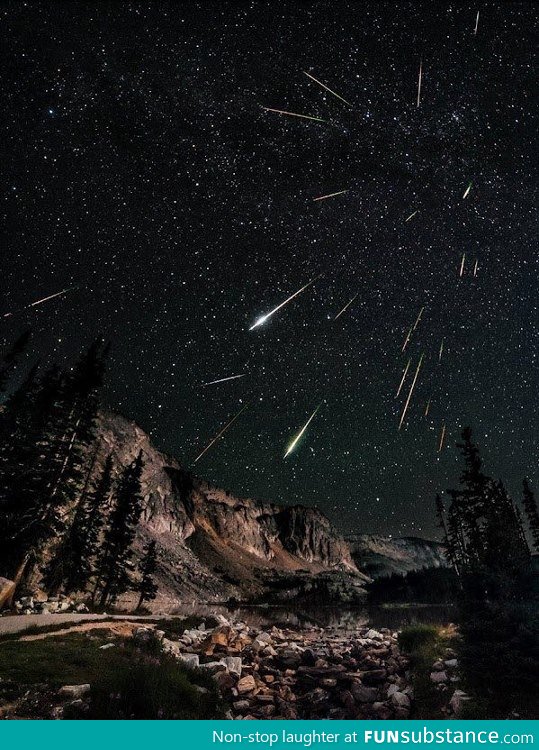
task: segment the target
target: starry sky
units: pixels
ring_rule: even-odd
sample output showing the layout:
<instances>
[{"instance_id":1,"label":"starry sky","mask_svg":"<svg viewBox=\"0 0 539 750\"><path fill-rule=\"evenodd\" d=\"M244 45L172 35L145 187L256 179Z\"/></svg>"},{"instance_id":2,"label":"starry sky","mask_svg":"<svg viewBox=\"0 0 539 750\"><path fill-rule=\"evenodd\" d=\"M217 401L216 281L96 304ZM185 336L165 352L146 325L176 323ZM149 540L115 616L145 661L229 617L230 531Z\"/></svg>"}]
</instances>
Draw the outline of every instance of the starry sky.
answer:
<instances>
[{"instance_id":1,"label":"starry sky","mask_svg":"<svg viewBox=\"0 0 539 750\"><path fill-rule=\"evenodd\" d=\"M99 334L112 341L105 400L151 433L155 444L189 466L215 435L247 404L246 410L194 466L198 474L237 494L277 502L319 505L342 531L434 535L433 494L456 483L460 466L454 444L463 425L472 426L489 470L516 492L524 474L539 486L539 427L537 199L537 5L533 2L281 2L221 2L180 3L4 2L0 9L4 41L1 127L2 263L0 313L15 312L0 322L5 343L30 325L35 335L29 358L68 363ZM313 279L314 283L254 330L253 323ZM293 452L284 460L286 448L319 404L320 408ZM401 430L398 426L421 354L423 360ZM25 310L26 305L71 286L66 294ZM317 117L311 120L266 111L264 107ZM202 383L239 374L244 377L203 388ZM422 316L403 353L402 346L422 307ZM412 360L399 398L395 395L407 361ZM343 194L317 202L314 198L345 190ZM307 71L346 102L306 76ZM419 107L417 101L420 62L422 75Z\"/></svg>"}]
</instances>

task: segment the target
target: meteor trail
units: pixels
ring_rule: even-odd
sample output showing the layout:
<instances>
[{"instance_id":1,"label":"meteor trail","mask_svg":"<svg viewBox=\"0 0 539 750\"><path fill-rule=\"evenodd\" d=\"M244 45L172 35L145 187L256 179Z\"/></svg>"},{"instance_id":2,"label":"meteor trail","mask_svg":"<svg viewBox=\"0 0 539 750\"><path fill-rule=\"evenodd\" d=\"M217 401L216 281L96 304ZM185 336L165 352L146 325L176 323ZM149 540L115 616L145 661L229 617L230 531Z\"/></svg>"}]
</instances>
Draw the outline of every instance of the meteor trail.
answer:
<instances>
[{"instance_id":1,"label":"meteor trail","mask_svg":"<svg viewBox=\"0 0 539 750\"><path fill-rule=\"evenodd\" d=\"M406 378L407 373L411 363L411 359L409 359L404 369L400 383L397 390L395 398L399 396Z\"/></svg>"},{"instance_id":2,"label":"meteor trail","mask_svg":"<svg viewBox=\"0 0 539 750\"><path fill-rule=\"evenodd\" d=\"M462 197L463 200L467 198L468 194L469 194L472 187L473 181L470 181Z\"/></svg>"},{"instance_id":3,"label":"meteor trail","mask_svg":"<svg viewBox=\"0 0 539 750\"><path fill-rule=\"evenodd\" d=\"M336 320L343 314L359 295L359 291L340 311L334 318L334 320Z\"/></svg>"},{"instance_id":4,"label":"meteor trail","mask_svg":"<svg viewBox=\"0 0 539 750\"><path fill-rule=\"evenodd\" d=\"M444 339L442 338L439 351L439 363L441 362L442 356L444 349Z\"/></svg>"},{"instance_id":5,"label":"meteor trail","mask_svg":"<svg viewBox=\"0 0 539 750\"><path fill-rule=\"evenodd\" d=\"M462 277L464 272L465 260L466 255L464 252L463 254L460 267L459 277Z\"/></svg>"},{"instance_id":6,"label":"meteor trail","mask_svg":"<svg viewBox=\"0 0 539 750\"><path fill-rule=\"evenodd\" d=\"M251 331L264 323L276 312L297 296L306 289L318 279L323 274L321 274L309 282L268 313L258 318L252 326L247 330Z\"/></svg>"},{"instance_id":7,"label":"meteor trail","mask_svg":"<svg viewBox=\"0 0 539 750\"><path fill-rule=\"evenodd\" d=\"M408 332L400 352L404 352L410 340L413 329L413 326L411 326Z\"/></svg>"},{"instance_id":8,"label":"meteor trail","mask_svg":"<svg viewBox=\"0 0 539 750\"><path fill-rule=\"evenodd\" d=\"M323 83L307 72L303 71L305 75L326 90L349 106L353 106L346 100Z\"/></svg>"},{"instance_id":9,"label":"meteor trail","mask_svg":"<svg viewBox=\"0 0 539 750\"><path fill-rule=\"evenodd\" d=\"M26 309L37 306L45 302L55 298L63 295L77 287L70 287L50 295L44 298L40 299L25 306L19 310L15 312L19 312ZM9 317L15 314L14 312L10 312L3 314L3 318Z\"/></svg>"},{"instance_id":10,"label":"meteor trail","mask_svg":"<svg viewBox=\"0 0 539 750\"><path fill-rule=\"evenodd\" d=\"M425 413L424 411L424 416L428 416L428 415L430 408L431 402L431 398L429 398L426 404Z\"/></svg>"},{"instance_id":11,"label":"meteor trail","mask_svg":"<svg viewBox=\"0 0 539 750\"><path fill-rule=\"evenodd\" d=\"M324 195L314 198L313 197L313 202L324 200L328 198L334 197L348 192L348 188L344 190L338 191L333 193Z\"/></svg>"},{"instance_id":12,"label":"meteor trail","mask_svg":"<svg viewBox=\"0 0 539 750\"><path fill-rule=\"evenodd\" d=\"M438 448L438 452L441 452L443 448L444 441L445 437L446 429L445 421L442 426L440 438Z\"/></svg>"},{"instance_id":13,"label":"meteor trail","mask_svg":"<svg viewBox=\"0 0 539 750\"><path fill-rule=\"evenodd\" d=\"M312 116L275 109L262 106L262 109L266 111L290 116L295 117L322 122L326 122L328 121L318 117Z\"/></svg>"},{"instance_id":14,"label":"meteor trail","mask_svg":"<svg viewBox=\"0 0 539 750\"><path fill-rule=\"evenodd\" d=\"M422 57L420 60L418 83L417 98L417 102L416 106L419 107L420 105L421 88L422 80Z\"/></svg>"},{"instance_id":15,"label":"meteor trail","mask_svg":"<svg viewBox=\"0 0 539 750\"><path fill-rule=\"evenodd\" d=\"M409 222L418 212L418 210L416 210L406 218L405 223Z\"/></svg>"},{"instance_id":16,"label":"meteor trail","mask_svg":"<svg viewBox=\"0 0 539 750\"><path fill-rule=\"evenodd\" d=\"M408 409L411 398L419 373L423 359L424 354L421 354L415 373L406 402L404 406L403 410L399 424L399 430L401 429L404 419Z\"/></svg>"},{"instance_id":17,"label":"meteor trail","mask_svg":"<svg viewBox=\"0 0 539 750\"><path fill-rule=\"evenodd\" d=\"M423 306L420 310L416 320L413 327L413 331L415 331L421 319L423 312L425 308Z\"/></svg>"},{"instance_id":18,"label":"meteor trail","mask_svg":"<svg viewBox=\"0 0 539 750\"><path fill-rule=\"evenodd\" d=\"M477 34L479 19L480 12L478 9L477 13L475 26L474 31L474 36L478 35Z\"/></svg>"},{"instance_id":19,"label":"meteor trail","mask_svg":"<svg viewBox=\"0 0 539 750\"><path fill-rule=\"evenodd\" d=\"M302 428L294 438L289 445L284 455L284 459L293 451L298 442L301 438L307 429L310 423L313 419L320 408L322 404L319 404Z\"/></svg>"},{"instance_id":20,"label":"meteor trail","mask_svg":"<svg viewBox=\"0 0 539 750\"><path fill-rule=\"evenodd\" d=\"M242 374L231 376L226 377L212 381L207 382L202 384L202 388L203 387L228 381L244 377L246 373Z\"/></svg>"},{"instance_id":21,"label":"meteor trail","mask_svg":"<svg viewBox=\"0 0 539 750\"><path fill-rule=\"evenodd\" d=\"M196 463L219 439L232 425L248 407L251 403L247 403L222 429L210 442L199 455L195 458L193 463Z\"/></svg>"},{"instance_id":22,"label":"meteor trail","mask_svg":"<svg viewBox=\"0 0 539 750\"><path fill-rule=\"evenodd\" d=\"M477 258L474 265L473 276L475 277L477 276L478 264L478 260Z\"/></svg>"}]
</instances>

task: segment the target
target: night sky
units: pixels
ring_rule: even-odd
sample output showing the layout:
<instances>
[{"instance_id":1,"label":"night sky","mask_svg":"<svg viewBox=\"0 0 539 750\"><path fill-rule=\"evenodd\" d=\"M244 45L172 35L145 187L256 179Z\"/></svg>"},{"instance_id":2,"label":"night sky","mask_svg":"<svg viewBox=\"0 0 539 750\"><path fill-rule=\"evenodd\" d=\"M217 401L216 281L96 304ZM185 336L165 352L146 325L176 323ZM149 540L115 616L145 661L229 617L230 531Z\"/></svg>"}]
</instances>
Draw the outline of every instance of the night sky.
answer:
<instances>
[{"instance_id":1,"label":"night sky","mask_svg":"<svg viewBox=\"0 0 539 750\"><path fill-rule=\"evenodd\" d=\"M156 445L188 465L243 406L250 405L195 465L196 473L235 493L277 502L317 504L345 531L433 535L433 494L454 485L461 467L454 445L462 426L472 425L489 472L504 479L515 494L525 474L539 487L539 417L537 199L537 4L533 2L296 2L77 3L4 2L0 9L3 34L1 142L2 246L1 313L15 312L0 323L5 343L30 325L35 335L27 360L69 362L99 334L112 341L105 400L151 433ZM317 280L258 328L248 330L257 320L322 273ZM284 460L286 448L320 403L320 408L293 452ZM398 425L421 353L424 357L401 431ZM24 311L20 308L69 287L70 292ZM308 115L324 122L267 112L263 106ZM422 306L424 312L403 354L401 347ZM408 359L412 361L400 397L394 397ZM305 70L345 99L347 104L307 77ZM205 387L204 382L240 374L245 377ZM423 68L420 106L416 103L420 60ZM444 422L447 434L442 452L437 449ZM319 202L312 199L343 190L348 192ZM355 294L357 298L336 321L335 317Z\"/></svg>"}]
</instances>

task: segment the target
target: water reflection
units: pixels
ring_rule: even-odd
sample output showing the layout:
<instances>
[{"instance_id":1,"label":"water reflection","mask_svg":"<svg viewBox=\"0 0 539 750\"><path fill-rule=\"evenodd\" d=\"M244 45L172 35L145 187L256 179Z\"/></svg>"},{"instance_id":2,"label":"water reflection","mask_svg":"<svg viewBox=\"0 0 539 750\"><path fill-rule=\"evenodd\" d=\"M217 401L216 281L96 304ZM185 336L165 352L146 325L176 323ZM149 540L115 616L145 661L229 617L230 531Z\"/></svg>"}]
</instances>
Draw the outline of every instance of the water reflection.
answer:
<instances>
[{"instance_id":1,"label":"water reflection","mask_svg":"<svg viewBox=\"0 0 539 750\"><path fill-rule=\"evenodd\" d=\"M253 627L265 628L273 625L294 628L315 626L337 628L345 630L353 630L367 625L376 628L388 628L395 630L414 624L445 624L454 621L455 611L454 606L444 605L367 606L360 607L332 606L319 606L313 609L276 606L239 606L235 608L218 605L193 603L184 606L176 613L183 616L190 615L213 616L221 614L231 621L242 621Z\"/></svg>"}]
</instances>

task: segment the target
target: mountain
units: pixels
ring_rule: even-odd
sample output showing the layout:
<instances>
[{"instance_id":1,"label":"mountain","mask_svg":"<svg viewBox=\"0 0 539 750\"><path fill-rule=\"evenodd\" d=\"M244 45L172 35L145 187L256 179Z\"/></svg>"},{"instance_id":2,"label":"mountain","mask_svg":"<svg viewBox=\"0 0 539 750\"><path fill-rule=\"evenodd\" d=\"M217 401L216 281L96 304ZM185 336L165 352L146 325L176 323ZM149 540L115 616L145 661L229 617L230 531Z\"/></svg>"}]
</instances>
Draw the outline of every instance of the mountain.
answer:
<instances>
[{"instance_id":1,"label":"mountain","mask_svg":"<svg viewBox=\"0 0 539 750\"><path fill-rule=\"evenodd\" d=\"M352 558L357 567L373 578L387 576L393 573L405 573L409 571L430 567L447 567L447 562L443 549L443 545L439 542L416 537L390 538L377 535L358 535L348 535L347 540L350 546Z\"/></svg>"},{"instance_id":2,"label":"mountain","mask_svg":"<svg viewBox=\"0 0 539 750\"><path fill-rule=\"evenodd\" d=\"M158 598L153 605L153 609L170 610L186 602L205 601L222 601L232 597L242 600L255 598L271 590L276 581L280 589L286 580L292 589L300 582L319 576L326 591L328 578L340 581L338 588L343 589L343 577L357 592L368 579L358 571L346 542L335 530L326 516L315 508L297 505L285 506L239 498L200 479L183 468L176 459L159 452L152 444L148 435L134 423L117 414L102 410L99 414L97 428L97 452L94 468L96 472L102 467L107 456L111 452L117 470L129 464L142 449L144 460L142 484L144 509L136 544L137 552L151 539L155 539L159 550Z\"/></svg>"}]
</instances>

